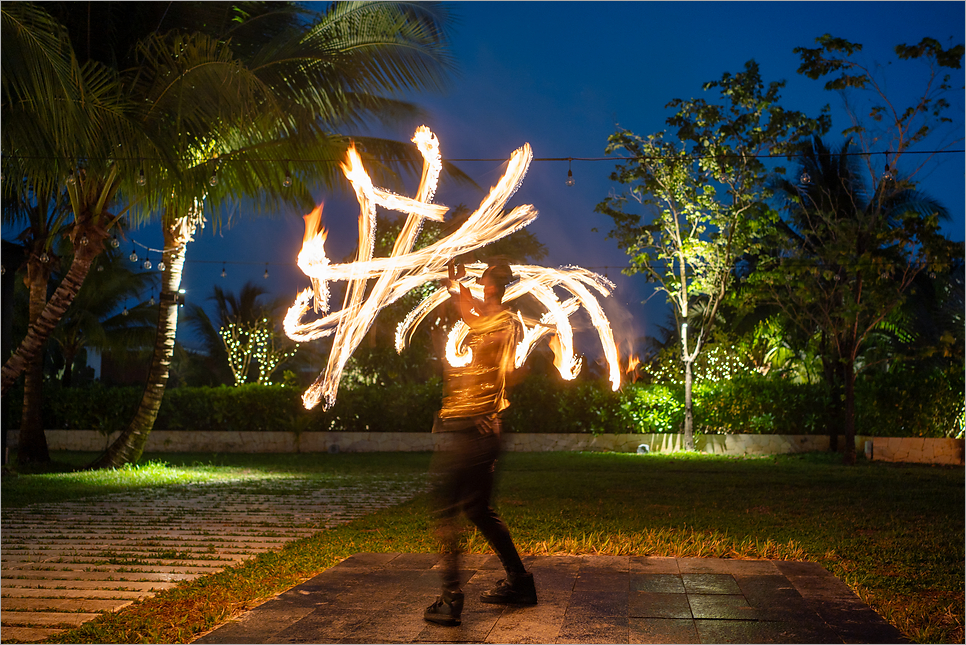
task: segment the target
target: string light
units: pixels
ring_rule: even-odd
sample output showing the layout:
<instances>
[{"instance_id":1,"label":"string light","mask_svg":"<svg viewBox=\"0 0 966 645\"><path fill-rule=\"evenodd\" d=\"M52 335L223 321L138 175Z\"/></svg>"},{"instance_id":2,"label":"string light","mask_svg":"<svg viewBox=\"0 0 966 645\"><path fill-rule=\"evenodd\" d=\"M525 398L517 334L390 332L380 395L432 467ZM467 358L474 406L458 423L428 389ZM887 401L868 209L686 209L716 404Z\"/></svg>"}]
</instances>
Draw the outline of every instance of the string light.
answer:
<instances>
[{"instance_id":1,"label":"string light","mask_svg":"<svg viewBox=\"0 0 966 645\"><path fill-rule=\"evenodd\" d=\"M142 168L140 169L139 170L139 174L137 180L137 185L140 186L144 186L146 183L146 179L145 174L143 168Z\"/></svg>"},{"instance_id":2,"label":"string light","mask_svg":"<svg viewBox=\"0 0 966 645\"><path fill-rule=\"evenodd\" d=\"M617 161L661 159L677 159L677 156L654 155L656 156L638 155L636 156L574 157L534 157L531 162L584 161ZM802 154L766 153L753 155L739 154L690 155L691 159L697 160L711 158L724 159L771 158L791 159L805 156ZM246 157L247 162L265 162L281 164L298 163L340 163L342 158L321 158L311 157L289 158L276 158ZM946 149L942 150L904 150L900 154L907 155L963 154L966 149ZM879 154L889 155L889 151L860 151L841 153L822 153L818 156L864 156L869 157ZM506 162L505 158L447 158L446 162L454 163L465 162ZM68 157L40 155L14 155L21 159L58 161ZM407 158L387 158L374 159L384 163L411 161ZM145 158L129 157L114 157L118 161L141 161ZM223 155L218 160L219 164L226 160L233 162L229 155ZM165 161L160 158L148 158L149 161ZM96 157L90 157L91 160L104 159Z\"/></svg>"},{"instance_id":3,"label":"string light","mask_svg":"<svg viewBox=\"0 0 966 645\"><path fill-rule=\"evenodd\" d=\"M290 172L286 169L285 177L283 181L283 186L287 188L291 186L292 184L292 178Z\"/></svg>"},{"instance_id":4,"label":"string light","mask_svg":"<svg viewBox=\"0 0 966 645\"><path fill-rule=\"evenodd\" d=\"M575 184L575 180L573 179L572 166L572 159L568 159L568 174L567 179L565 183L567 187L573 187Z\"/></svg>"},{"instance_id":5,"label":"string light","mask_svg":"<svg viewBox=\"0 0 966 645\"><path fill-rule=\"evenodd\" d=\"M116 234L112 236L111 244L112 248L119 248L120 244L120 242L117 238Z\"/></svg>"},{"instance_id":6,"label":"string light","mask_svg":"<svg viewBox=\"0 0 966 645\"><path fill-rule=\"evenodd\" d=\"M164 271L165 267L166 266L162 255L162 260L158 261L157 267L158 271Z\"/></svg>"},{"instance_id":7,"label":"string light","mask_svg":"<svg viewBox=\"0 0 966 645\"><path fill-rule=\"evenodd\" d=\"M886 162L882 176L882 179L886 181L890 181L894 179L894 174L888 162L888 154L886 154Z\"/></svg>"},{"instance_id":8,"label":"string light","mask_svg":"<svg viewBox=\"0 0 966 645\"><path fill-rule=\"evenodd\" d=\"M223 267L221 272L221 276L222 278L226 278L227 276L226 268L225 267L225 263L223 263Z\"/></svg>"},{"instance_id":9,"label":"string light","mask_svg":"<svg viewBox=\"0 0 966 645\"><path fill-rule=\"evenodd\" d=\"M208 183L213 187L217 185L218 184L217 169L218 168L215 168L212 173Z\"/></svg>"},{"instance_id":10,"label":"string light","mask_svg":"<svg viewBox=\"0 0 966 645\"><path fill-rule=\"evenodd\" d=\"M800 178L801 183L804 184L809 184L811 180L810 176L807 172L803 172Z\"/></svg>"},{"instance_id":11,"label":"string light","mask_svg":"<svg viewBox=\"0 0 966 645\"><path fill-rule=\"evenodd\" d=\"M154 293L153 290L150 298L148 302L148 304L153 306L154 304L155 306L156 302L154 295Z\"/></svg>"},{"instance_id":12,"label":"string light","mask_svg":"<svg viewBox=\"0 0 966 645\"><path fill-rule=\"evenodd\" d=\"M152 264L149 258L146 258L143 263L142 267L146 270L150 270L152 268Z\"/></svg>"},{"instance_id":13,"label":"string light","mask_svg":"<svg viewBox=\"0 0 966 645\"><path fill-rule=\"evenodd\" d=\"M269 276L268 263L266 263L263 278L268 280Z\"/></svg>"},{"instance_id":14,"label":"string light","mask_svg":"<svg viewBox=\"0 0 966 645\"><path fill-rule=\"evenodd\" d=\"M138 260L138 256L135 249L132 246L132 251L130 255L129 256L129 260L132 262L137 262Z\"/></svg>"}]
</instances>

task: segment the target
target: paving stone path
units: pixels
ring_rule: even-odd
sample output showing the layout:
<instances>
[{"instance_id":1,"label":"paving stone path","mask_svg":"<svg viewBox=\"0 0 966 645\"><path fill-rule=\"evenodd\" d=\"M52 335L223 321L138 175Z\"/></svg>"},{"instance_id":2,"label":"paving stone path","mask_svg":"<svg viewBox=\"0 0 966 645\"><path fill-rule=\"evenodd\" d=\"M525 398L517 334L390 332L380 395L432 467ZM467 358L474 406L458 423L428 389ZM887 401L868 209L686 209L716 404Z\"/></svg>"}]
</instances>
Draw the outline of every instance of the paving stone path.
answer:
<instances>
[{"instance_id":1,"label":"paving stone path","mask_svg":"<svg viewBox=\"0 0 966 645\"><path fill-rule=\"evenodd\" d=\"M910 641L861 601L845 584L816 563L761 560L611 556L548 556L524 557L536 581L539 604L529 607L482 604L478 596L505 575L495 555L468 555L463 559L461 577L466 600L460 627L444 627L424 622L423 611L440 591L439 555L427 553L360 553L194 640L196 644L293 643L905 643Z\"/></svg>"},{"instance_id":2,"label":"paving stone path","mask_svg":"<svg viewBox=\"0 0 966 645\"><path fill-rule=\"evenodd\" d=\"M37 504L17 509L3 509L0 524L0 639L4 642L37 642L52 634L79 625L104 612L113 611L183 581L216 572L266 551L279 549L285 543L399 503L426 489L426 476L395 476L317 480L303 479L245 480L155 488L85 500L51 504Z\"/></svg>"}]
</instances>

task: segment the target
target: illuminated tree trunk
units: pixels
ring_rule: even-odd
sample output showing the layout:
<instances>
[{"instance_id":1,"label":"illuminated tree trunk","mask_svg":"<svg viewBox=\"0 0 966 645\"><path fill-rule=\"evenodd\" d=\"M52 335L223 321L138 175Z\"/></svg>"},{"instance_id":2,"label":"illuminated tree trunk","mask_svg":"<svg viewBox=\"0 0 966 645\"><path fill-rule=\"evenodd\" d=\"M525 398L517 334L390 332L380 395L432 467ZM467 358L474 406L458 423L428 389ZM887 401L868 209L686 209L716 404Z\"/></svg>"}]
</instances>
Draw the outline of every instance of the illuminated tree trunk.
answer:
<instances>
[{"instance_id":1,"label":"illuminated tree trunk","mask_svg":"<svg viewBox=\"0 0 966 645\"><path fill-rule=\"evenodd\" d=\"M91 468L110 468L136 462L142 455L162 402L174 352L177 329L179 304L179 293L187 246L195 226L192 217L181 217L173 225L164 227L164 258L166 263L161 286L158 327L152 360L144 390L137 411L128 426L103 454L91 464Z\"/></svg>"},{"instance_id":2,"label":"illuminated tree trunk","mask_svg":"<svg viewBox=\"0 0 966 645\"><path fill-rule=\"evenodd\" d=\"M43 385L43 358L47 340L42 340L39 349L24 370L24 394L18 446L18 463L48 462L50 458L42 421ZM38 320L47 303L46 297L50 271L49 265L39 259L35 252L29 259L25 282L29 290L29 317L32 322Z\"/></svg>"},{"instance_id":3,"label":"illuminated tree trunk","mask_svg":"<svg viewBox=\"0 0 966 645\"><path fill-rule=\"evenodd\" d=\"M684 435L685 450L690 451L695 450L695 444L693 430L693 407L692 394L693 372L693 360L685 360L684 396L685 400Z\"/></svg>"}]
</instances>

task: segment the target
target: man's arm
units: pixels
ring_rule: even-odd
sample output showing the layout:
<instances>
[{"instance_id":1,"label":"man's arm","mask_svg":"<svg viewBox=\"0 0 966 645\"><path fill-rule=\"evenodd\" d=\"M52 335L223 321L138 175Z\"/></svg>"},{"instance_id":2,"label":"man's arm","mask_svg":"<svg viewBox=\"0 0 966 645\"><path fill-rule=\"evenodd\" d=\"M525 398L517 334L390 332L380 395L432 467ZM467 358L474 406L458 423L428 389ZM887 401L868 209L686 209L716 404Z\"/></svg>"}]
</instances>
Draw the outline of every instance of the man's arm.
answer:
<instances>
[{"instance_id":1,"label":"man's arm","mask_svg":"<svg viewBox=\"0 0 966 645\"><path fill-rule=\"evenodd\" d=\"M469 289L458 280L465 275L465 267L461 264L456 265L455 259L449 262L447 266L448 268L449 278L445 281L445 285L455 299L460 314L465 323L471 326L479 317L479 312L481 304L477 299L475 299ZM458 293L453 293L454 286L458 287Z\"/></svg>"}]
</instances>

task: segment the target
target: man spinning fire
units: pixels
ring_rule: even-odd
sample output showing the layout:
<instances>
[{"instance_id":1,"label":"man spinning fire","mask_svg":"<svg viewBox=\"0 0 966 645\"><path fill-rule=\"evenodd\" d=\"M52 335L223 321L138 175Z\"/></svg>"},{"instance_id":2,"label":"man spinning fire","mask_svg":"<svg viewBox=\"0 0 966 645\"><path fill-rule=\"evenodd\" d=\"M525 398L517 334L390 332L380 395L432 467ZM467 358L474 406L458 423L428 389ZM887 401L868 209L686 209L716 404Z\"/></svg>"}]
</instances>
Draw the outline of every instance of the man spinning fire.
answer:
<instances>
[{"instance_id":1,"label":"man spinning fire","mask_svg":"<svg viewBox=\"0 0 966 645\"><path fill-rule=\"evenodd\" d=\"M443 402L432 431L441 434L433 467L435 478L434 517L443 552L442 593L423 615L427 621L446 626L460 625L464 598L459 577L459 517L462 512L479 530L496 552L507 575L496 587L481 594L480 602L533 605L538 602L532 573L527 571L516 549L506 525L491 505L495 466L501 443L501 412L508 407L507 388L514 378L514 355L520 332L518 320L502 302L507 285L515 279L507 264L491 264L478 279L484 290L484 300L479 302L459 279L465 276L465 268L451 260L448 266L449 278L443 281L457 305L463 322L471 329L464 343L472 358L464 365L457 367L447 365L444 374Z\"/></svg>"}]
</instances>

